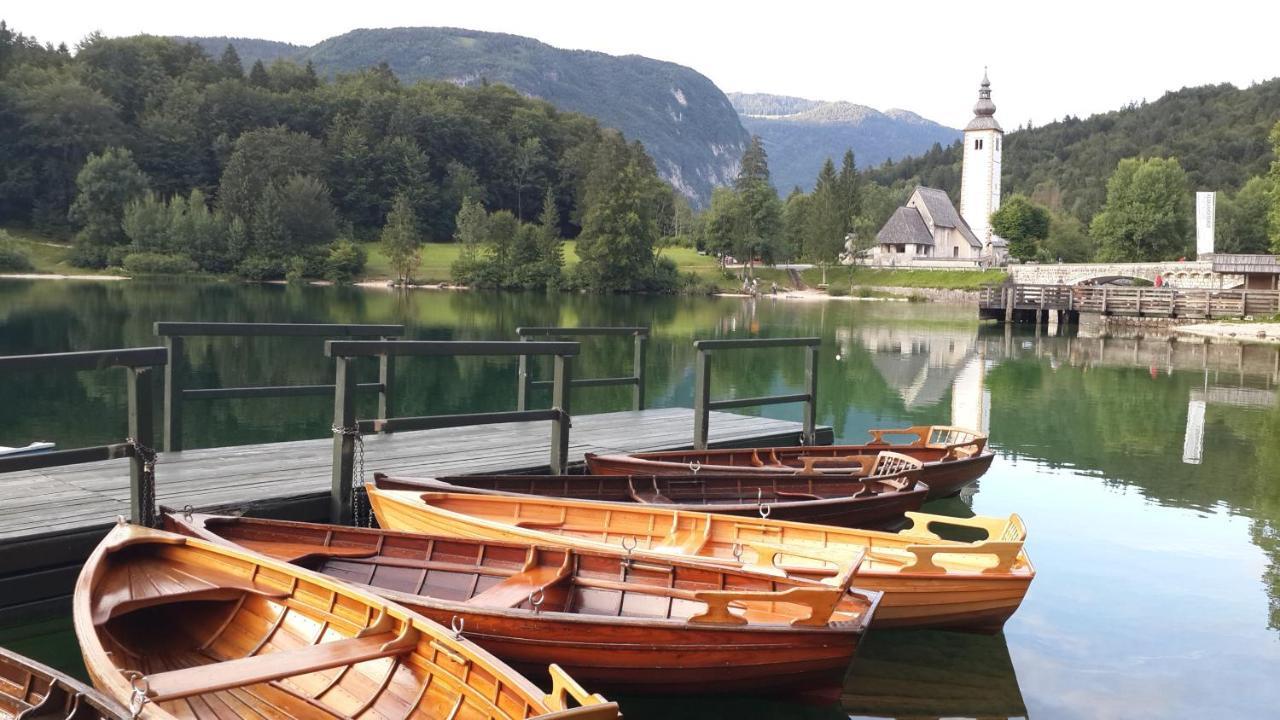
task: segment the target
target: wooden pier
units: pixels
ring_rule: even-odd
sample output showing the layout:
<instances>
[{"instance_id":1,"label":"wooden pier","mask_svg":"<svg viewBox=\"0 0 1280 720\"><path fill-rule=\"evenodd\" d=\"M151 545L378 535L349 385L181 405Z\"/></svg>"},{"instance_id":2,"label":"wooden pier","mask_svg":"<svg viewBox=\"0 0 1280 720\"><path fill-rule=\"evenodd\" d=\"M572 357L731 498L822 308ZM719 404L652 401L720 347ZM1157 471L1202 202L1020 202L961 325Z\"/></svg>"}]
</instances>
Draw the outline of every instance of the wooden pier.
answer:
<instances>
[{"instance_id":1,"label":"wooden pier","mask_svg":"<svg viewBox=\"0 0 1280 720\"><path fill-rule=\"evenodd\" d=\"M1057 313L1061 322L1077 322L1080 313L1136 317L1209 319L1272 315L1280 313L1280 291L1235 289L1229 290L1141 287L1061 285L1009 285L983 288L979 300L979 317L985 319L995 319L1007 322L1047 322L1051 313Z\"/></svg>"},{"instance_id":2,"label":"wooden pier","mask_svg":"<svg viewBox=\"0 0 1280 720\"><path fill-rule=\"evenodd\" d=\"M568 388L594 386L594 379L572 379L567 367L578 343L490 342L451 343L378 340L374 341L328 341L326 353L335 358L338 373L332 386L302 386L306 394L335 393L335 431L332 437L284 442L158 452L154 457L154 475L147 472L152 455L151 379L165 369L172 347L0 358L0 369L84 369L124 367L130 378L130 437L122 443L0 460L0 604L0 626L66 611L79 566L118 516L153 522L153 508L243 512L260 516L306 520L328 520L341 513L350 518L352 482L378 471L404 475L431 476L462 473L536 473L580 464L586 452L628 452L690 448L704 441L715 448L833 442L832 428L813 426L814 385L806 395L742 400L736 406L804 401L803 423L714 411L700 402L693 408L649 408L569 417ZM552 354L558 360L551 409L410 418L389 417L396 355L516 355ZM343 370L343 356L380 357L381 369L379 419L357 420L348 401L360 387ZM164 438L179 447L182 393L216 392L231 398L244 393L288 395L299 391L289 387L182 390L166 372ZM362 331L351 327L308 330L300 326L288 333L294 336L333 334L350 337ZM221 330L169 325L157 329L189 333ZM365 334L386 337L394 329L382 327ZM642 366L632 376L643 389ZM795 341L811 348L814 338ZM277 335L279 326L261 330Z\"/></svg>"}]
</instances>

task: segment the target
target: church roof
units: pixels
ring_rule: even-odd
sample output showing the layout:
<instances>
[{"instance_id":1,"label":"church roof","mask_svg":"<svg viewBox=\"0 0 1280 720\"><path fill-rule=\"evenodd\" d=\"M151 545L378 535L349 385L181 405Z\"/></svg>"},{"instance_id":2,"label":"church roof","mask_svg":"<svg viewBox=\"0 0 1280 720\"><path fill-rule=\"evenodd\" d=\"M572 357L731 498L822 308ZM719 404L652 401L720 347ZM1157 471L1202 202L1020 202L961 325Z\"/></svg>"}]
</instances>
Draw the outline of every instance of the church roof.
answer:
<instances>
[{"instance_id":1,"label":"church roof","mask_svg":"<svg viewBox=\"0 0 1280 720\"><path fill-rule=\"evenodd\" d=\"M934 244L933 236L920 213L915 208L899 207L893 214L877 234L876 239L879 244L905 245L905 244L930 245Z\"/></svg>"},{"instance_id":2,"label":"church roof","mask_svg":"<svg viewBox=\"0 0 1280 720\"><path fill-rule=\"evenodd\" d=\"M975 116L964 129L964 131L985 130L993 130L1003 132L1002 128L996 119L990 116Z\"/></svg>"},{"instance_id":3,"label":"church roof","mask_svg":"<svg viewBox=\"0 0 1280 720\"><path fill-rule=\"evenodd\" d=\"M944 191L919 185L915 191L928 210L935 226L940 227L957 229L971 246L975 248L981 248L982 244L965 221L956 210L948 194Z\"/></svg>"}]
</instances>

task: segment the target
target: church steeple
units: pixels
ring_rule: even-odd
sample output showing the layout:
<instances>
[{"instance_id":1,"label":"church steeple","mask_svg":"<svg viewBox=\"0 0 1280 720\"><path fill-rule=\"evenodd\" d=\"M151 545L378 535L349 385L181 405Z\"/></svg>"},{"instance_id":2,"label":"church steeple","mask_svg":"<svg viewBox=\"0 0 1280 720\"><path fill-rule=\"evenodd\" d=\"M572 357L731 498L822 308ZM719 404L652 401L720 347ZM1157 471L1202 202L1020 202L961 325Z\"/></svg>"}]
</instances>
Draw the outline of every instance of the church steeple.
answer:
<instances>
[{"instance_id":1,"label":"church steeple","mask_svg":"<svg viewBox=\"0 0 1280 720\"><path fill-rule=\"evenodd\" d=\"M974 117L966 127L965 131L976 130L996 130L1002 132L1002 129L994 118L996 106L991 99L991 86L985 66L984 75L980 87L977 101L973 109Z\"/></svg>"},{"instance_id":2,"label":"church steeple","mask_svg":"<svg viewBox=\"0 0 1280 720\"><path fill-rule=\"evenodd\" d=\"M991 84L985 68L976 103L973 108L974 116L964 130L964 148L962 161L960 213L984 246L984 254L996 259L998 248L1003 248L1005 242L993 233L989 218L1000 206L1003 131L994 115L997 108L991 98Z\"/></svg>"}]
</instances>

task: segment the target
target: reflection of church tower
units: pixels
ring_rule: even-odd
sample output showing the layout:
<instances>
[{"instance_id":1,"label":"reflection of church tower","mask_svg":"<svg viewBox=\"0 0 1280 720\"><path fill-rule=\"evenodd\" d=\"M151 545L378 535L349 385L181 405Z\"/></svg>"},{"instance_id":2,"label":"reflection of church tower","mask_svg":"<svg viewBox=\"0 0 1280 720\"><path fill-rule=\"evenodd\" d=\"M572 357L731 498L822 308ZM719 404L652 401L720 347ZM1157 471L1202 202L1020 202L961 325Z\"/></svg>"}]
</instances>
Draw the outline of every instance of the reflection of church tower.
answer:
<instances>
[{"instance_id":1,"label":"reflection of church tower","mask_svg":"<svg viewBox=\"0 0 1280 720\"><path fill-rule=\"evenodd\" d=\"M993 245L1002 246L1004 241L992 234L989 217L1000 207L1002 148L1003 130L994 117L996 107L991 98L990 84L985 71L978 100L974 107L974 117L964 129L964 145L961 186L960 213L982 244L984 255L992 255Z\"/></svg>"},{"instance_id":2,"label":"reflection of church tower","mask_svg":"<svg viewBox=\"0 0 1280 720\"><path fill-rule=\"evenodd\" d=\"M978 354L970 359L956 377L952 386L952 407L951 424L988 434L990 426L990 391L985 387L986 359L980 349Z\"/></svg>"}]
</instances>

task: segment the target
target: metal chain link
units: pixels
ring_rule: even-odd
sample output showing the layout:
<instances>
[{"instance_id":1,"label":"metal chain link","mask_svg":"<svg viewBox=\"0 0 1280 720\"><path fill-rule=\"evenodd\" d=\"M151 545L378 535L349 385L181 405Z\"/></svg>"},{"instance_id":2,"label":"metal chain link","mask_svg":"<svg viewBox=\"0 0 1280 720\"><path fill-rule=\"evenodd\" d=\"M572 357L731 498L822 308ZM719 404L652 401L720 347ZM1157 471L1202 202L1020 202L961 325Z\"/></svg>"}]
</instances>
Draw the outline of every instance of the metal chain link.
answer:
<instances>
[{"instance_id":1,"label":"metal chain link","mask_svg":"<svg viewBox=\"0 0 1280 720\"><path fill-rule=\"evenodd\" d=\"M367 500L367 496L362 498L361 492L365 479L365 445L363 439L363 435L358 426L346 428L335 425L331 428L333 432L352 437L356 445L357 457L356 468L352 478L352 519L354 525L362 527L371 527L372 523L371 507Z\"/></svg>"},{"instance_id":2,"label":"metal chain link","mask_svg":"<svg viewBox=\"0 0 1280 720\"><path fill-rule=\"evenodd\" d=\"M142 460L143 466L140 491L143 498L150 498L150 507L143 508L143 515L140 519L144 525L153 525L156 514L155 505L155 469L159 455L156 450L140 443L134 438L130 437L126 439L126 444L132 449L134 456Z\"/></svg>"}]
</instances>

